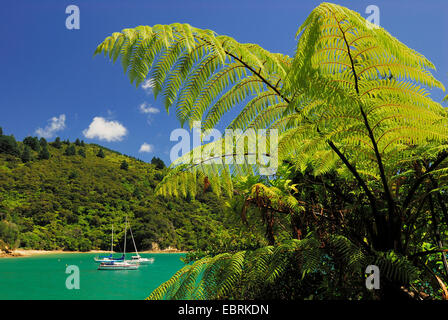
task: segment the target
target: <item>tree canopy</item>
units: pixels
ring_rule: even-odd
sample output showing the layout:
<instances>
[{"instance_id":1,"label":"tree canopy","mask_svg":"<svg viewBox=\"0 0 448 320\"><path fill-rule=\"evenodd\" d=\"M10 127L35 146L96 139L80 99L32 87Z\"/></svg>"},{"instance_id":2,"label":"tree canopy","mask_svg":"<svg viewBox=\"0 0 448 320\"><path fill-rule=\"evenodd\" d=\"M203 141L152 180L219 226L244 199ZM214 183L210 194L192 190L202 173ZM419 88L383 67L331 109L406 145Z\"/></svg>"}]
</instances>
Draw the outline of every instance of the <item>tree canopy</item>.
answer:
<instances>
[{"instance_id":1,"label":"tree canopy","mask_svg":"<svg viewBox=\"0 0 448 320\"><path fill-rule=\"evenodd\" d=\"M112 226L115 231L115 251L121 251L123 242L125 215L127 215L132 226L136 243L139 250L149 250L155 247L162 249L170 247L182 250L207 250L228 245L240 248L245 240L240 241L237 235L245 230L230 217L224 200L217 197L210 191L193 200L177 199L165 199L155 195L154 188L166 173L166 169L158 169L151 164L102 148L105 158L97 157L98 145L84 144L84 147L76 147L79 153L66 155L63 148L59 149L51 144L42 148L38 153L22 142L14 140L19 151L18 155L12 155L8 150L0 149L0 250L18 247L29 249L52 250L74 250L85 251L97 249L109 250ZM44 149L51 153L50 158L42 157ZM127 250L133 250L131 241ZM127 164L127 169L123 170L123 163ZM74 143L68 147L75 147Z\"/></svg>"}]
</instances>

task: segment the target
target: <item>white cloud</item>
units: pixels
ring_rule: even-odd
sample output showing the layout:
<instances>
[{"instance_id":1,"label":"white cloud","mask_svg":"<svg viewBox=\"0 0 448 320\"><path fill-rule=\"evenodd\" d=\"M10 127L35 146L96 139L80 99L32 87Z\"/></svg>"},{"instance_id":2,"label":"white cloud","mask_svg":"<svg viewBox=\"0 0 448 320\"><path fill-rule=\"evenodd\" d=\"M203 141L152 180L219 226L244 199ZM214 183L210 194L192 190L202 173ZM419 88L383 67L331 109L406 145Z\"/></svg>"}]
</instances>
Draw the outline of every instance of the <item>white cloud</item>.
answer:
<instances>
[{"instance_id":1,"label":"white cloud","mask_svg":"<svg viewBox=\"0 0 448 320\"><path fill-rule=\"evenodd\" d=\"M112 141L121 141L127 133L127 129L121 124L117 121L109 121L101 117L94 117L93 120L87 129L83 130L84 137L92 139L97 138L100 140L105 140L109 142Z\"/></svg>"},{"instance_id":2,"label":"white cloud","mask_svg":"<svg viewBox=\"0 0 448 320\"><path fill-rule=\"evenodd\" d=\"M140 112L146 114L156 114L160 112L160 110L156 108L153 107L145 102L144 101L139 107Z\"/></svg>"},{"instance_id":3,"label":"white cloud","mask_svg":"<svg viewBox=\"0 0 448 320\"><path fill-rule=\"evenodd\" d=\"M56 132L59 131L63 130L65 127L65 122L66 118L65 114L62 114L58 117L54 117L50 119L49 120L50 123L44 128L38 128L35 132L37 135L45 138L49 138L53 137Z\"/></svg>"},{"instance_id":4,"label":"white cloud","mask_svg":"<svg viewBox=\"0 0 448 320\"><path fill-rule=\"evenodd\" d=\"M146 93L151 94L152 92L152 90L155 84L153 79L147 79L146 82L145 80L141 86L141 87Z\"/></svg>"},{"instance_id":5,"label":"white cloud","mask_svg":"<svg viewBox=\"0 0 448 320\"><path fill-rule=\"evenodd\" d=\"M139 150L139 152L149 152L147 153L153 152L154 148L154 146L145 142L145 143L142 144Z\"/></svg>"}]
</instances>

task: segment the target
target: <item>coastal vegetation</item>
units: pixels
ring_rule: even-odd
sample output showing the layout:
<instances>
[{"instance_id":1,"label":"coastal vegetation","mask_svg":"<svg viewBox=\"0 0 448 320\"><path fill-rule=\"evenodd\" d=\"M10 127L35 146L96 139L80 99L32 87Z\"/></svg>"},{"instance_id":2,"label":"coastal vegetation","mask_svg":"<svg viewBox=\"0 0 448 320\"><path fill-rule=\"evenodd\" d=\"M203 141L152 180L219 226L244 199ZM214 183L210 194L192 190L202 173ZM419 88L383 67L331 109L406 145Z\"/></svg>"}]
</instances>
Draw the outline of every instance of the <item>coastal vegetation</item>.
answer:
<instances>
[{"instance_id":1,"label":"coastal vegetation","mask_svg":"<svg viewBox=\"0 0 448 320\"><path fill-rule=\"evenodd\" d=\"M115 233L115 250L122 251L125 215L129 218L139 250L175 248L179 250L206 250L226 246L238 247L244 244L245 237L240 234L247 232L231 215L225 199L219 199L210 189L194 199L164 198L155 195L154 189L168 171L160 157L155 157L148 163L95 144L90 144L77 140L73 143L56 138L52 143L42 138L27 137L21 142L2 131L0 138L0 249L9 249L19 248L41 250L63 250L72 251L109 250L112 227Z\"/></svg>"},{"instance_id":2,"label":"coastal vegetation","mask_svg":"<svg viewBox=\"0 0 448 320\"><path fill-rule=\"evenodd\" d=\"M428 95L435 90L446 90L430 71L435 67L426 57L403 44L382 28L369 23L357 13L338 5L323 3L313 10L298 30L296 50L293 56L270 52L255 44L238 42L231 37L179 23L168 25L142 26L113 33L98 46L95 53L103 53L113 61L120 60L132 83L138 85L148 78L154 83L154 95L161 97L167 109L174 108L180 123L192 127L195 121L201 121L201 129L212 129L218 124L245 131L252 129L279 130L278 159L274 158L274 150L266 150L265 157L279 163L277 172L270 176L259 176L259 170L264 164L229 164L228 159L235 158L234 152L223 152L225 139L212 141L214 153L199 162L189 161L197 149L172 164L154 191L166 199L195 199L203 196L203 185L207 185L219 199L227 199L230 206L250 228L263 228L266 244L252 242L253 247L199 251L186 257L186 265L150 295L149 299L261 299L274 298L299 299L447 299L448 265L446 260L448 229L447 193L448 121L446 109ZM369 264L378 266L381 272L381 289L373 290L366 289L366 268ZM223 123L229 110L237 113L229 123ZM246 144L245 158L251 155ZM199 147L203 151L210 145Z\"/></svg>"}]
</instances>

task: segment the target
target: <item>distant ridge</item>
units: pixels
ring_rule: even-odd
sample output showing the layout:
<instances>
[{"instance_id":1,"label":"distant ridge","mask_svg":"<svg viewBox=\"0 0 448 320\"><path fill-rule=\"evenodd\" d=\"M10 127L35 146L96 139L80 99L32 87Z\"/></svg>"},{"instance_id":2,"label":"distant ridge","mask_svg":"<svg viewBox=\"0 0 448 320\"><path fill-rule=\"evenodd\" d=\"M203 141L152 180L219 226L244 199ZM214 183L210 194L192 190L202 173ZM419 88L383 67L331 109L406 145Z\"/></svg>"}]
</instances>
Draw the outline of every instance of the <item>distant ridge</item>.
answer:
<instances>
[{"instance_id":1,"label":"distant ridge","mask_svg":"<svg viewBox=\"0 0 448 320\"><path fill-rule=\"evenodd\" d=\"M173 247L180 250L205 249L217 241L229 224L225 220L225 204L210 192L206 192L195 200L189 199L165 199L154 195L154 188L161 181L168 170L160 159L155 157L152 164L118 152L94 143L86 143L78 139L74 142L60 140L48 141L29 136L22 141L16 141L14 136L0 134L0 248L18 248L44 250L66 250L73 251L106 250L110 249L110 231L113 223L116 231L122 229L125 213L130 219L139 250L163 249ZM122 233L118 232L116 250L120 250Z\"/></svg>"}]
</instances>

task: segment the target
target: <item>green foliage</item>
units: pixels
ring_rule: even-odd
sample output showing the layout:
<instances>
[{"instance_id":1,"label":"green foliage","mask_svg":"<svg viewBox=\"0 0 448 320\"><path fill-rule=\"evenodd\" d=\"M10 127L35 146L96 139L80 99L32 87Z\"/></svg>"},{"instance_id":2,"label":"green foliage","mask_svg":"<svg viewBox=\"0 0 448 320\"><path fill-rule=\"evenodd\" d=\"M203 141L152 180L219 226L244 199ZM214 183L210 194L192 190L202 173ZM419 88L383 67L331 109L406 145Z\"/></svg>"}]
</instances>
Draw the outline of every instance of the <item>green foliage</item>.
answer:
<instances>
[{"instance_id":1,"label":"green foliage","mask_svg":"<svg viewBox=\"0 0 448 320\"><path fill-rule=\"evenodd\" d=\"M45 138L41 137L39 140L40 147L43 148L43 147L48 145L48 143Z\"/></svg>"},{"instance_id":2,"label":"green foliage","mask_svg":"<svg viewBox=\"0 0 448 320\"><path fill-rule=\"evenodd\" d=\"M72 156L76 155L76 149L74 145L72 144L67 146L64 152L64 155L68 156Z\"/></svg>"},{"instance_id":3,"label":"green foliage","mask_svg":"<svg viewBox=\"0 0 448 320\"><path fill-rule=\"evenodd\" d=\"M207 256L187 265L166 282L157 288L147 299L282 299L307 298L312 295L318 294L318 299L335 299L340 294L348 292L354 298L366 293L362 286L363 278L356 277L363 265L353 264L345 264L354 256L346 254L353 245L349 240L341 236L333 237L326 240L328 247L324 247L314 236L310 236L302 240L289 240L278 246L268 246L253 250L239 251L235 253L224 253L213 256ZM340 280L336 275L343 267L352 273L353 278L337 289ZM362 259L368 259L361 253ZM327 255L331 252L332 256Z\"/></svg>"},{"instance_id":4,"label":"green foliage","mask_svg":"<svg viewBox=\"0 0 448 320\"><path fill-rule=\"evenodd\" d=\"M381 271L381 276L386 279L390 281L397 282L403 285L408 284L418 279L419 274L419 270L405 257L398 255L395 252L391 251L386 253L379 253L378 257L375 259L374 264L378 266Z\"/></svg>"},{"instance_id":5,"label":"green foliage","mask_svg":"<svg viewBox=\"0 0 448 320\"><path fill-rule=\"evenodd\" d=\"M60 138L58 137L57 136L55 140L52 144L52 146L58 149L62 148L62 144Z\"/></svg>"},{"instance_id":6,"label":"green foliage","mask_svg":"<svg viewBox=\"0 0 448 320\"><path fill-rule=\"evenodd\" d=\"M241 44L230 37L216 34L210 30L202 30L186 24L175 23L170 25L140 26L133 29L125 29L120 33L114 33L103 41L96 49L95 54L103 53L114 61L120 57L124 70L128 72L130 80L138 86L147 76L154 81L154 93L163 95L166 108L175 106L177 115L181 123L189 121L190 127L194 120L206 119L205 128L211 128L216 123L223 111L228 110L253 93L266 94L271 91L274 95L277 89L275 83L286 76L285 65L291 61L288 57L280 54L273 54L254 44ZM255 74L267 78L275 84L263 89L263 81ZM228 93L217 99L224 89L230 86L235 86ZM277 87L282 87L280 82Z\"/></svg>"},{"instance_id":7,"label":"green foliage","mask_svg":"<svg viewBox=\"0 0 448 320\"><path fill-rule=\"evenodd\" d=\"M84 150L84 148L80 148L78 151L78 155L83 156L81 157L86 158L85 148Z\"/></svg>"},{"instance_id":8,"label":"green foliage","mask_svg":"<svg viewBox=\"0 0 448 320\"><path fill-rule=\"evenodd\" d=\"M153 157L151 160L151 164L155 165L157 169L159 169L160 170L165 168L166 167L164 161L157 157Z\"/></svg>"},{"instance_id":9,"label":"green foliage","mask_svg":"<svg viewBox=\"0 0 448 320\"><path fill-rule=\"evenodd\" d=\"M84 251L94 249L109 250L112 223L115 231L116 251L122 250L122 239L124 231L124 217L126 213L131 223L138 250L150 250L155 244L162 249L173 247L182 250L202 249L207 250L224 246L228 243L237 248L242 241L237 236L244 227L229 218L230 212L225 208L224 201L209 192L189 202L181 199L163 199L155 195L153 189L157 182L165 173L152 165L102 148L105 158L97 158L98 146L87 144L77 150L80 154L82 149L86 157L79 155L66 156L64 148L58 149L51 143L47 147L52 156L46 161L36 160L23 164L20 157L0 152L0 219L4 218L18 230L17 238L1 238L9 248L16 245L24 248L52 250L56 249ZM119 169L123 161L129 165L127 170ZM36 157L30 147L24 146ZM131 242L127 250L133 250Z\"/></svg>"},{"instance_id":10,"label":"green foliage","mask_svg":"<svg viewBox=\"0 0 448 320\"><path fill-rule=\"evenodd\" d=\"M4 135L0 135L0 153L9 154L15 156L16 156L20 155L20 151L17 143L13 135L8 136Z\"/></svg>"},{"instance_id":11,"label":"green foliage","mask_svg":"<svg viewBox=\"0 0 448 320\"><path fill-rule=\"evenodd\" d=\"M3 250L7 248L8 249L14 249L18 246L19 232L19 228L15 224L10 222L6 220L0 220L0 249Z\"/></svg>"},{"instance_id":12,"label":"green foliage","mask_svg":"<svg viewBox=\"0 0 448 320\"><path fill-rule=\"evenodd\" d=\"M23 144L28 146L33 150L37 152L41 151L40 150L40 146L41 146L38 138L37 137L33 137L29 136L25 138L24 137Z\"/></svg>"},{"instance_id":13,"label":"green foliage","mask_svg":"<svg viewBox=\"0 0 448 320\"><path fill-rule=\"evenodd\" d=\"M105 153L104 155L103 149L100 148L97 154L95 155L100 158L105 158Z\"/></svg>"},{"instance_id":14,"label":"green foliage","mask_svg":"<svg viewBox=\"0 0 448 320\"><path fill-rule=\"evenodd\" d=\"M339 5L324 2L313 10L298 30L296 51L293 57L271 53L254 44L242 44L231 38L184 24L142 26L113 33L97 47L95 54L103 53L115 62L119 58L131 82L138 86L145 79L153 80L155 96L161 95L167 109L174 107L180 123L191 126L202 120L201 129L211 129L224 119L225 114L238 106L240 111L226 128L242 130L231 140L230 153L224 146L227 137L201 146L175 161L156 189L156 194L192 199L209 190L219 196L233 197L229 202L231 206L240 207L242 216L248 223L258 216L266 230L266 239L272 246L261 249L213 254L186 266L152 293L151 298L259 298L276 296L313 297L347 298L376 297L364 289L362 269L369 262L375 262L384 269L385 284L378 295L382 298L415 298L430 294L439 298L448 295L443 280L448 282L448 262L439 258L445 274L427 255L440 254L448 236L448 216L446 187L448 182L448 119L446 110L429 96L431 90L446 88L430 73L435 66L421 54L409 48L380 27L373 26L357 13ZM248 164L251 155L249 142L243 142L243 163L237 161L237 141L253 129L263 129L270 133L278 132L278 155L268 147L264 155L271 164L279 163L279 171L267 178L256 177L265 163ZM422 243L434 243L437 249L433 252L418 254ZM208 155L199 161L192 161L196 153ZM357 280L346 280L356 270ZM343 281L350 282L349 289L341 288ZM285 224L290 227L290 240L285 232ZM284 255L282 249L300 256Z\"/></svg>"},{"instance_id":15,"label":"green foliage","mask_svg":"<svg viewBox=\"0 0 448 320\"><path fill-rule=\"evenodd\" d=\"M43 144L38 156L38 159L41 160L46 160L50 158L50 154L48 150L47 143Z\"/></svg>"},{"instance_id":16,"label":"green foliage","mask_svg":"<svg viewBox=\"0 0 448 320\"><path fill-rule=\"evenodd\" d=\"M123 160L120 165L120 169L124 170L128 170L129 166L127 162L125 161L127 160Z\"/></svg>"},{"instance_id":17,"label":"green foliage","mask_svg":"<svg viewBox=\"0 0 448 320\"><path fill-rule=\"evenodd\" d=\"M417 156L415 145L428 145L432 157L442 150L439 145L447 138L446 113L440 104L431 100L426 90L418 85L445 89L427 70L434 67L426 58L405 46L381 28L370 28L359 14L340 6L324 3L317 7L297 32L299 39L294 59L268 52L252 44L240 44L231 38L185 25L175 24L167 26L139 27L114 34L97 47L96 53L103 52L114 60L120 57L123 65L131 80L138 84L147 76L154 80L156 93L161 92L167 107L174 105L180 121L192 123L204 119L203 129L212 128L224 114L243 101L247 101L239 114L227 127L245 130L249 128L276 129L280 131L279 161L295 157L294 163L303 171L311 167L316 175L338 169L347 176L353 175L333 149L350 154L350 160L356 159L357 170L361 177L371 181L380 180L384 184L392 178L398 165ZM205 170L203 164L181 167L178 171L209 170L208 175L221 176L224 171L219 164ZM161 195L176 188L177 179L167 178L171 186L160 186ZM152 52L147 55L140 54L147 48ZM188 176L180 174L183 184ZM384 77L393 74L393 79ZM171 175L179 174L175 170Z\"/></svg>"},{"instance_id":18,"label":"green foliage","mask_svg":"<svg viewBox=\"0 0 448 320\"><path fill-rule=\"evenodd\" d=\"M23 151L21 155L21 159L24 163L28 162L32 160L31 152L31 148L27 145L25 145Z\"/></svg>"}]
</instances>

